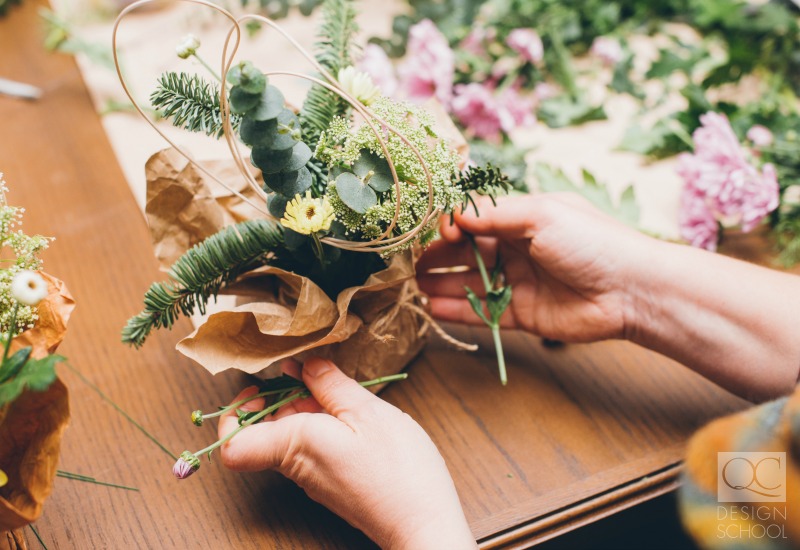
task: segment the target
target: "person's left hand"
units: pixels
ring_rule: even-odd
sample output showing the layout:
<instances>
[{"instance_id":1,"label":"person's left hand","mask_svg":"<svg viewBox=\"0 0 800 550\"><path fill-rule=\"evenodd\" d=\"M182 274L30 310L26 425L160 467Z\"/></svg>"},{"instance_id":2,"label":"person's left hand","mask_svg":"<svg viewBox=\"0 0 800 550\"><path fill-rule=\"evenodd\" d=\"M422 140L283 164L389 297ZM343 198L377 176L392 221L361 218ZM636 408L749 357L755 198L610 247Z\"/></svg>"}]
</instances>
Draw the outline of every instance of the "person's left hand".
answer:
<instances>
[{"instance_id":1,"label":"person's left hand","mask_svg":"<svg viewBox=\"0 0 800 550\"><path fill-rule=\"evenodd\" d=\"M275 469L301 486L311 498L324 505L363 532L383 548L448 549L475 548L475 543L462 511L454 485L443 459L427 434L411 417L374 395L344 374L331 362L314 357L304 364L301 376L313 397L292 402L267 421L247 427L221 448L222 463L236 472ZM218 437L223 438L239 426L234 411L221 418ZM264 399L257 399L247 403L240 408L250 411L264 409ZM251 396L258 390L254 386L243 391L234 401ZM299 365L283 367L298 378Z\"/></svg>"}]
</instances>

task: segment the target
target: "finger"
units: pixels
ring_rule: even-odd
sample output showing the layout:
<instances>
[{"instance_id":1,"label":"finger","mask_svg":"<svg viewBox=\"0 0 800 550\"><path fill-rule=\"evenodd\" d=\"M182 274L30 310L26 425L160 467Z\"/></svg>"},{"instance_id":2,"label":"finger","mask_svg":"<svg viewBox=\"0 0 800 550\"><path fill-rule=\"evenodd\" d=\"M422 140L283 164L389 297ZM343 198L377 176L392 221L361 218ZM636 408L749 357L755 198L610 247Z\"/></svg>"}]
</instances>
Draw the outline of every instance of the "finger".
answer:
<instances>
[{"instance_id":1,"label":"finger","mask_svg":"<svg viewBox=\"0 0 800 550\"><path fill-rule=\"evenodd\" d=\"M444 240L451 243L455 243L464 240L464 234L458 226L454 222L450 215L443 215L440 220L440 234Z\"/></svg>"},{"instance_id":2,"label":"finger","mask_svg":"<svg viewBox=\"0 0 800 550\"><path fill-rule=\"evenodd\" d=\"M446 297L463 298L465 295L465 285L473 290L479 297L483 298L486 294L484 284L479 271L471 270L472 271L460 272L432 273L419 275L417 279L420 289L432 298L437 297Z\"/></svg>"},{"instance_id":3,"label":"finger","mask_svg":"<svg viewBox=\"0 0 800 550\"><path fill-rule=\"evenodd\" d=\"M238 426L238 417L235 408L223 415L220 419L218 427L218 434L220 438L234 429ZM259 411L264 408L265 402L265 398L258 398L240 405L239 409L250 412ZM231 403L235 403L250 397L258 393L258 386L250 386L242 391Z\"/></svg>"},{"instance_id":4,"label":"finger","mask_svg":"<svg viewBox=\"0 0 800 550\"><path fill-rule=\"evenodd\" d=\"M305 362L302 373L304 382L323 409L333 416L353 427L359 416L359 411L368 408L370 404L381 401L377 397L361 386L357 382L340 371L332 362L319 358L310 358Z\"/></svg>"},{"instance_id":5,"label":"finger","mask_svg":"<svg viewBox=\"0 0 800 550\"><path fill-rule=\"evenodd\" d=\"M534 235L536 217L535 210L541 197L541 196L509 197L498 200L496 208L489 199L480 200L478 204L479 216L474 209L469 209L455 216L456 223L462 231L476 235L482 235L495 236L509 239L530 238Z\"/></svg>"},{"instance_id":6,"label":"finger","mask_svg":"<svg viewBox=\"0 0 800 550\"><path fill-rule=\"evenodd\" d=\"M278 420L297 413L320 413L325 411L315 398L311 397L302 399L299 399L288 404L278 410L271 418L271 420Z\"/></svg>"},{"instance_id":7,"label":"finger","mask_svg":"<svg viewBox=\"0 0 800 550\"><path fill-rule=\"evenodd\" d=\"M220 451L223 464L229 469L242 472L247 471L257 471L267 469L280 469L290 455L292 445L303 444L304 432L308 427L307 423L311 415L297 414L289 416L278 421L258 423L247 427L221 447ZM313 415L314 421L334 420L324 415ZM228 435L230 431L224 433L220 432L221 437ZM235 429L235 425L230 428Z\"/></svg>"},{"instance_id":8,"label":"finger","mask_svg":"<svg viewBox=\"0 0 800 550\"><path fill-rule=\"evenodd\" d=\"M444 240L437 240L432 243L422 256L416 266L417 272L421 273L433 269L465 266L470 267L477 267L475 254L470 242L465 240L457 243L451 243ZM477 237L476 243L486 266L494 267L497 257L498 243L496 239L489 237Z\"/></svg>"},{"instance_id":9,"label":"finger","mask_svg":"<svg viewBox=\"0 0 800 550\"><path fill-rule=\"evenodd\" d=\"M280 362L281 371L285 374L289 376L298 380L302 380L302 364L296 360L291 358L286 358Z\"/></svg>"},{"instance_id":10,"label":"finger","mask_svg":"<svg viewBox=\"0 0 800 550\"><path fill-rule=\"evenodd\" d=\"M436 297L430 299L431 312L434 317L441 321L461 323L472 325L485 325L485 322L479 318L472 308L471 304L464 298ZM519 328L513 316L508 309L500 318L500 324L501 328L514 329Z\"/></svg>"}]
</instances>

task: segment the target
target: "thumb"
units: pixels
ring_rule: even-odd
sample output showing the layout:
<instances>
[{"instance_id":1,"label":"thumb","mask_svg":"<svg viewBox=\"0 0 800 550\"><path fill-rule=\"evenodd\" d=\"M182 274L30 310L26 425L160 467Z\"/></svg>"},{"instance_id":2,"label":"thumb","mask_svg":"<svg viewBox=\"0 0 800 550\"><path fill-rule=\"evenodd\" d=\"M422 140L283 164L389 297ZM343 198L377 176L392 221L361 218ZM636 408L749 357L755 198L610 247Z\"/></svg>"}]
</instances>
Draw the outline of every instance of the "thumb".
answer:
<instances>
[{"instance_id":1,"label":"thumb","mask_svg":"<svg viewBox=\"0 0 800 550\"><path fill-rule=\"evenodd\" d=\"M493 205L490 199L486 198L478 201L479 215L471 208L455 215L455 221L459 228L465 232L475 235L494 236L509 239L529 238L533 237L535 220L534 209L536 202L534 196L522 198L518 197L508 197L497 200L497 206Z\"/></svg>"},{"instance_id":2,"label":"thumb","mask_svg":"<svg viewBox=\"0 0 800 550\"><path fill-rule=\"evenodd\" d=\"M377 397L361 386L354 380L343 373L332 362L319 358L310 358L305 362L302 373L304 382L318 402L328 413L352 427L357 420L360 412L371 403L382 402Z\"/></svg>"}]
</instances>

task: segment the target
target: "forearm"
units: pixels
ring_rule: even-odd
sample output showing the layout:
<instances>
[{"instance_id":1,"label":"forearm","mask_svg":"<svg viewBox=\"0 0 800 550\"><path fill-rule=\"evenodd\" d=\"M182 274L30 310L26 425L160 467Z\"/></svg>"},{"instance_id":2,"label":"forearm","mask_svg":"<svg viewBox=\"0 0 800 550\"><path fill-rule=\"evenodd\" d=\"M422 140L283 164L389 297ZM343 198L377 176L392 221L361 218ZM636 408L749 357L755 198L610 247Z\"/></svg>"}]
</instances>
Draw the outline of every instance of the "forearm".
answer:
<instances>
[{"instance_id":1,"label":"forearm","mask_svg":"<svg viewBox=\"0 0 800 550\"><path fill-rule=\"evenodd\" d=\"M639 282L633 285L635 320L628 329L628 336L632 341L677 360L723 387L750 400L760 401L789 393L797 383L800 364L800 278L722 256L675 244L659 243L651 260L641 262L633 279Z\"/></svg>"}]
</instances>

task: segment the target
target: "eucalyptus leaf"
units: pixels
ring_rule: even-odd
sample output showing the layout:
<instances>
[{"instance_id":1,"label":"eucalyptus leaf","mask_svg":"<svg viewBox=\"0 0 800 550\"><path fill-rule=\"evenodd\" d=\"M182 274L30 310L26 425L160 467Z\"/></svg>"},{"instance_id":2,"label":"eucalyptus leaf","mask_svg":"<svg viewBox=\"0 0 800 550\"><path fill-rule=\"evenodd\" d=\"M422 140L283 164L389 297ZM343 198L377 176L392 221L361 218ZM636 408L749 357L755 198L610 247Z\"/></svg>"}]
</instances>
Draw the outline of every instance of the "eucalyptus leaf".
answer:
<instances>
[{"instance_id":1,"label":"eucalyptus leaf","mask_svg":"<svg viewBox=\"0 0 800 550\"><path fill-rule=\"evenodd\" d=\"M241 122L239 130L240 137L244 143L252 147L260 146L263 147L270 147L278 134L276 133L278 123L277 119L273 119L265 121L258 121L249 117L244 117Z\"/></svg>"},{"instance_id":2,"label":"eucalyptus leaf","mask_svg":"<svg viewBox=\"0 0 800 550\"><path fill-rule=\"evenodd\" d=\"M303 141L295 143L297 144L291 149L290 148L291 155L290 159L284 169L286 171L293 171L298 170L306 165L310 160L313 154L308 146Z\"/></svg>"},{"instance_id":3,"label":"eucalyptus leaf","mask_svg":"<svg viewBox=\"0 0 800 550\"><path fill-rule=\"evenodd\" d=\"M363 181L354 174L349 172L345 172L336 177L336 190L341 200L350 208L356 212L363 214L371 207L377 204L377 197L376 193L370 186L363 183Z\"/></svg>"},{"instance_id":4,"label":"eucalyptus leaf","mask_svg":"<svg viewBox=\"0 0 800 550\"><path fill-rule=\"evenodd\" d=\"M306 190L310 188L312 184L312 177L310 171L305 167L303 167L297 171L285 172L271 176L266 182L269 187L275 191L291 199L298 195L304 194Z\"/></svg>"},{"instance_id":5,"label":"eucalyptus leaf","mask_svg":"<svg viewBox=\"0 0 800 550\"><path fill-rule=\"evenodd\" d=\"M258 97L257 102L251 112L248 112L248 116L253 118L259 121L263 121L277 118L284 108L285 98L279 89L273 86L269 85L265 89Z\"/></svg>"},{"instance_id":6,"label":"eucalyptus leaf","mask_svg":"<svg viewBox=\"0 0 800 550\"><path fill-rule=\"evenodd\" d=\"M277 117L277 126L273 136L273 140L270 146L275 149L291 149L301 138L299 121L296 115L290 109L283 109Z\"/></svg>"},{"instance_id":7,"label":"eucalyptus leaf","mask_svg":"<svg viewBox=\"0 0 800 550\"><path fill-rule=\"evenodd\" d=\"M230 104L231 112L238 114L244 114L255 108L260 102L261 98L260 94L252 94L247 92L238 86L232 88L230 95Z\"/></svg>"},{"instance_id":8,"label":"eucalyptus leaf","mask_svg":"<svg viewBox=\"0 0 800 550\"><path fill-rule=\"evenodd\" d=\"M278 219L282 218L285 213L286 208L289 198L277 193L272 193L269 197L267 202L268 210L272 216Z\"/></svg>"},{"instance_id":9,"label":"eucalyptus leaf","mask_svg":"<svg viewBox=\"0 0 800 550\"><path fill-rule=\"evenodd\" d=\"M6 360L0 367L0 383L15 376L24 365L31 355L32 347L28 346L19 350L8 358Z\"/></svg>"},{"instance_id":10,"label":"eucalyptus leaf","mask_svg":"<svg viewBox=\"0 0 800 550\"><path fill-rule=\"evenodd\" d=\"M253 165L257 167L266 175L276 174L288 170L284 170L292 156L292 149L278 150L262 147L253 147L251 154L251 161Z\"/></svg>"},{"instance_id":11,"label":"eucalyptus leaf","mask_svg":"<svg viewBox=\"0 0 800 550\"><path fill-rule=\"evenodd\" d=\"M226 80L235 87L240 87L244 92L258 96L262 93L267 85L267 77L249 61L243 61L231 67L227 74Z\"/></svg>"},{"instance_id":12,"label":"eucalyptus leaf","mask_svg":"<svg viewBox=\"0 0 800 550\"><path fill-rule=\"evenodd\" d=\"M384 192L390 190L394 185L394 179L388 161L368 150L362 150L360 155L353 165L353 171L359 178L363 180L369 176L368 185L378 192Z\"/></svg>"}]
</instances>

